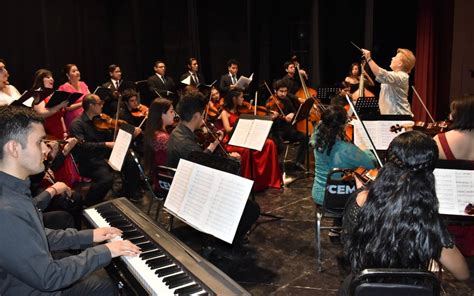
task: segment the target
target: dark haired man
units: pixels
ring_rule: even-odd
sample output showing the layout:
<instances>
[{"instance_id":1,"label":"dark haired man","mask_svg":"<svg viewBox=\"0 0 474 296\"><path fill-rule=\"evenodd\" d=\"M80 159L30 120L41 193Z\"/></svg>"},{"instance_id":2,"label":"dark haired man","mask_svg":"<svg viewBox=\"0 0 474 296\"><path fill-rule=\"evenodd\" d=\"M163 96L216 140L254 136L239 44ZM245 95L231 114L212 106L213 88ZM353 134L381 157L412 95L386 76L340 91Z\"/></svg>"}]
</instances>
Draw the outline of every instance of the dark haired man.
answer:
<instances>
[{"instance_id":1,"label":"dark haired man","mask_svg":"<svg viewBox=\"0 0 474 296\"><path fill-rule=\"evenodd\" d=\"M166 75L166 66L163 61L157 60L154 65L155 74L151 76L147 79L148 89L150 93L150 97L145 102L141 102L148 106L149 106L153 98L160 97L168 98L172 97L175 93L175 84L172 78Z\"/></svg>"},{"instance_id":2,"label":"dark haired man","mask_svg":"<svg viewBox=\"0 0 474 296\"><path fill-rule=\"evenodd\" d=\"M230 59L227 63L228 73L221 76L219 87L221 93L225 96L229 90L235 88L235 84L237 83L239 77L238 76L238 65L239 67L238 61L234 59Z\"/></svg>"},{"instance_id":3,"label":"dark haired man","mask_svg":"<svg viewBox=\"0 0 474 296\"><path fill-rule=\"evenodd\" d=\"M120 94L119 92L119 88L122 83L122 74L120 66L114 64L108 65L108 71L110 78L110 80L102 84L102 88L103 87L110 89L111 94L106 97L104 101L103 112L110 116L115 116L117 110L118 98Z\"/></svg>"},{"instance_id":4,"label":"dark haired man","mask_svg":"<svg viewBox=\"0 0 474 296\"><path fill-rule=\"evenodd\" d=\"M181 158L187 159L192 151L201 151L203 150L197 142L197 138L194 131L203 125L203 115L206 104L204 96L198 92L190 92L182 97L178 105L178 114L180 115L181 121L171 134L168 142L167 153L167 165L176 168ZM219 142L218 139L205 148L204 152L212 154L217 147Z\"/></svg>"},{"instance_id":5,"label":"dark haired man","mask_svg":"<svg viewBox=\"0 0 474 296\"><path fill-rule=\"evenodd\" d=\"M2 243L0 257L0 295L37 295L45 293L52 295L117 295L116 287L109 279L92 273L110 263L111 258L124 255L133 256L139 253L139 248L128 241L118 240L102 245L92 247L93 243L99 243L121 234L119 229L106 227L93 230L78 231L73 229L61 230L52 230L44 228L41 214L34 204L30 193L28 176L39 173L44 169L43 161L48 149L44 141L46 136L42 123L42 119L30 109L13 106L1 106L0 111L0 239ZM55 260L51 255L50 251L88 248L78 255Z\"/></svg>"},{"instance_id":6,"label":"dark haired man","mask_svg":"<svg viewBox=\"0 0 474 296\"><path fill-rule=\"evenodd\" d=\"M187 67L188 71L185 73L181 75L180 80L181 81L185 80L186 78L190 77L190 81L189 85L196 87L201 84L205 83L203 75L199 72L199 65L197 59L193 57L192 57L188 59L187 63Z\"/></svg>"},{"instance_id":7,"label":"dark haired man","mask_svg":"<svg viewBox=\"0 0 474 296\"><path fill-rule=\"evenodd\" d=\"M84 200L85 205L90 206L102 201L109 190L112 186L113 180L112 170L106 161L109 157L115 143L113 140L113 131L109 130L100 130L95 127L93 119L101 114L103 103L97 95L89 94L84 97L82 104L84 110L83 114L72 122L70 130L71 134L83 143L77 145L73 152L76 160L79 166L79 170L81 175L92 179L91 187ZM140 196L138 191L139 177L138 169L133 160L127 155L122 166L123 178L122 190L124 195L134 201L140 200ZM139 129L135 129L135 134L139 133Z\"/></svg>"},{"instance_id":8,"label":"dark haired man","mask_svg":"<svg viewBox=\"0 0 474 296\"><path fill-rule=\"evenodd\" d=\"M288 96L291 100L296 109L300 104L304 102L304 99L296 96L296 94L301 87L301 81L299 75L296 70L297 69L294 62L288 61L284 63L284 68L287 74L281 79L287 86ZM304 79L308 79L307 73L304 70L300 69L300 73Z\"/></svg>"},{"instance_id":9,"label":"dark haired man","mask_svg":"<svg viewBox=\"0 0 474 296\"><path fill-rule=\"evenodd\" d=\"M279 152L283 151L283 141L298 142L300 143L297 153L295 166L300 169L305 170L304 164L306 152L308 148L308 138L302 133L296 130L292 124L296 111L291 101L288 96L288 87L284 80L279 80L274 83L274 88L278 99L281 104L281 112L277 107L275 111L279 116L274 121L271 132L274 140L278 147ZM284 115L280 113L283 111Z\"/></svg>"}]
</instances>

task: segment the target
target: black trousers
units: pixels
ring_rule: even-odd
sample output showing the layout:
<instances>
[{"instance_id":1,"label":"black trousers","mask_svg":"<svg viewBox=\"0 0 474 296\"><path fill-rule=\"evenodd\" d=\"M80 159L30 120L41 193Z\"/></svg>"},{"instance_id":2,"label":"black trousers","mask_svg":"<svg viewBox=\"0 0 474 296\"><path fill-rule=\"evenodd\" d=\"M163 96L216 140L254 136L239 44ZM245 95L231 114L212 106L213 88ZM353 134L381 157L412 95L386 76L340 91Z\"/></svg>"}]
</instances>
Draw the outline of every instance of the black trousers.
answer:
<instances>
[{"instance_id":1,"label":"black trousers","mask_svg":"<svg viewBox=\"0 0 474 296\"><path fill-rule=\"evenodd\" d=\"M118 290L116 283L111 280L108 276L104 270L99 270L83 278L71 286L62 291L61 295L73 296L77 295L100 296L112 296L119 295Z\"/></svg>"},{"instance_id":2,"label":"black trousers","mask_svg":"<svg viewBox=\"0 0 474 296\"><path fill-rule=\"evenodd\" d=\"M298 149L296 157L296 162L301 163L299 164L304 164L306 153L308 146L309 139L305 134L298 131L290 124L284 124L286 125L281 125L272 129L272 137L276 144L280 154L284 150L284 146L283 142L285 141L296 142L300 142Z\"/></svg>"},{"instance_id":3,"label":"black trousers","mask_svg":"<svg viewBox=\"0 0 474 296\"><path fill-rule=\"evenodd\" d=\"M234 238L233 245L237 245L241 243L245 235L255 223L260 215L260 208L258 204L254 201L249 199L246 204Z\"/></svg>"}]
</instances>

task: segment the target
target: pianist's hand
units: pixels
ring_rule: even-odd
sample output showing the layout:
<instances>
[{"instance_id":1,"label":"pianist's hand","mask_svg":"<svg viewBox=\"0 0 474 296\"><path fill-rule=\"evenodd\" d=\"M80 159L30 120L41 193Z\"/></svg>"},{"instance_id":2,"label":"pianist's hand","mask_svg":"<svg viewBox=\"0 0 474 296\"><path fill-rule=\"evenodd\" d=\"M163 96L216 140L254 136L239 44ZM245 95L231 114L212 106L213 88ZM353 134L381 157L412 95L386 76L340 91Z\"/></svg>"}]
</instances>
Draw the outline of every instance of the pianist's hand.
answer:
<instances>
[{"instance_id":1,"label":"pianist's hand","mask_svg":"<svg viewBox=\"0 0 474 296\"><path fill-rule=\"evenodd\" d=\"M125 240L117 240L106 244L104 245L110 250L112 258L114 258L120 256L136 256L141 253L140 248L130 242L131 241Z\"/></svg>"},{"instance_id":2,"label":"pianist's hand","mask_svg":"<svg viewBox=\"0 0 474 296\"><path fill-rule=\"evenodd\" d=\"M121 235L122 231L121 230L114 227L101 227L103 228L98 228L93 230L93 242L97 243L105 241L105 240L114 238Z\"/></svg>"}]
</instances>

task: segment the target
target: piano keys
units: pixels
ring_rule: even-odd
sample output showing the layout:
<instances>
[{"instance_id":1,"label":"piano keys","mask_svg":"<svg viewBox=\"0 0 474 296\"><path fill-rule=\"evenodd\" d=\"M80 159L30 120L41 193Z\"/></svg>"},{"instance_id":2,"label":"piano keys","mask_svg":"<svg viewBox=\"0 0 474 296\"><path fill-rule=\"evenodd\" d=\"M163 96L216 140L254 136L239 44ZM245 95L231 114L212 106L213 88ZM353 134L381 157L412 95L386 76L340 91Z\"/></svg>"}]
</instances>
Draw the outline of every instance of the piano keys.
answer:
<instances>
[{"instance_id":1,"label":"piano keys","mask_svg":"<svg viewBox=\"0 0 474 296\"><path fill-rule=\"evenodd\" d=\"M84 215L90 224L95 228L104 227L116 227L123 231L122 237L114 239L127 239L141 248L143 253L136 257L123 256L118 258L114 258L111 265L106 269L110 272L114 273L113 277L119 277L121 283L138 295L148 294L153 295L251 295L248 292L222 272L164 229L156 224L146 215L132 204L125 198L119 198L99 204L85 210Z\"/></svg>"}]
</instances>

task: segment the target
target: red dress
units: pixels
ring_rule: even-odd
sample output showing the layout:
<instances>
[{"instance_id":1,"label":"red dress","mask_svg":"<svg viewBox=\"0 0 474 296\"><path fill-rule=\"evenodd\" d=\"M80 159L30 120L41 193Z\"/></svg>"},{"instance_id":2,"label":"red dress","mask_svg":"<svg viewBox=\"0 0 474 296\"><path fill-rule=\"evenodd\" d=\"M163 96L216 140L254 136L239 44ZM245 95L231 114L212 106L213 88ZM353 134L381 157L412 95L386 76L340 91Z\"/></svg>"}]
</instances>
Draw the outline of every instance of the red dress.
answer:
<instances>
[{"instance_id":1,"label":"red dress","mask_svg":"<svg viewBox=\"0 0 474 296\"><path fill-rule=\"evenodd\" d=\"M63 164L55 171L54 170L55 181L62 182L66 184L71 188L74 184L74 183L80 180L80 175L79 175L72 158L70 154L66 156ZM57 112L51 116L45 119L44 126L46 134L52 136L53 139L63 139L66 132L64 124L63 117L65 113L65 109L62 109ZM45 103L49 102L50 97L45 99Z\"/></svg>"},{"instance_id":2,"label":"red dress","mask_svg":"<svg viewBox=\"0 0 474 296\"><path fill-rule=\"evenodd\" d=\"M277 188L281 188L282 181L282 175L278 163L278 154L276 145L271 139L267 139L261 151L251 150L247 148L229 145L227 144L230 139L228 134L226 135L223 141L228 152L236 152L240 154L241 158L240 160L241 164L241 175L246 178L254 180L253 191L261 191L269 187ZM230 112L229 123L233 128L238 119L238 115Z\"/></svg>"}]
</instances>

